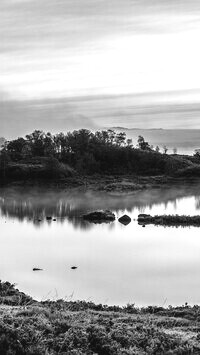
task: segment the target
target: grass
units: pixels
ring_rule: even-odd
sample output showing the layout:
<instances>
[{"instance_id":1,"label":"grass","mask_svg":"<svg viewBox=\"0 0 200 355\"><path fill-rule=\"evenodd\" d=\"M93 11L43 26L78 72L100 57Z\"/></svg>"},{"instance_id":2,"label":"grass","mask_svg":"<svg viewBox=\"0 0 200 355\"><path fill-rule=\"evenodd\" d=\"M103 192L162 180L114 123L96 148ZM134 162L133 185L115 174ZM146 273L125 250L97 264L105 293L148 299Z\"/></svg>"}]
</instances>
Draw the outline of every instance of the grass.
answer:
<instances>
[{"instance_id":1,"label":"grass","mask_svg":"<svg viewBox=\"0 0 200 355\"><path fill-rule=\"evenodd\" d=\"M138 308L131 304L124 307L96 305L91 302L66 302L62 300L54 302L48 301L38 303L14 288L16 287L8 283L0 283L0 355L9 354L23 355L42 354L51 355L55 354L88 355L96 354L101 355L126 355L161 354L165 355L180 354L200 354L200 306L191 307L187 305L167 308L155 307Z\"/></svg>"}]
</instances>

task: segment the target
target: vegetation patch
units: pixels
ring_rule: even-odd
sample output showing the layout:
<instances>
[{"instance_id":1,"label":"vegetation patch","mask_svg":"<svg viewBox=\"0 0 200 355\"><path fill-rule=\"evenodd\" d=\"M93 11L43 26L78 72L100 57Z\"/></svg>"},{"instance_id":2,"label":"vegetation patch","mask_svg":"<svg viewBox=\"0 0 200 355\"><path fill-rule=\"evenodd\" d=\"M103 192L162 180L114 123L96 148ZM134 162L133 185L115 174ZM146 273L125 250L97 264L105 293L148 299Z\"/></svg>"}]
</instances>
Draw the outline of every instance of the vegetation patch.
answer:
<instances>
[{"instance_id":1,"label":"vegetation patch","mask_svg":"<svg viewBox=\"0 0 200 355\"><path fill-rule=\"evenodd\" d=\"M138 216L138 222L143 225L146 224L150 224L168 226L193 226L200 227L200 215L193 216L179 215L158 215L154 216L142 214Z\"/></svg>"},{"instance_id":2,"label":"vegetation patch","mask_svg":"<svg viewBox=\"0 0 200 355\"><path fill-rule=\"evenodd\" d=\"M34 301L28 296L24 296L22 304L18 303L18 298L22 293L14 288L13 284L0 282L0 354L41 355L45 354L50 355L58 354L81 355L118 355L125 354L129 355L160 354L167 355L178 354L200 354L200 348L200 306L191 307L186 305L179 307L155 307L137 308L133 303L123 307L116 306L96 305L91 302L78 301L74 302L66 302L62 300L54 302L49 301L41 302ZM8 305L5 296L13 297L13 301Z\"/></svg>"}]
</instances>

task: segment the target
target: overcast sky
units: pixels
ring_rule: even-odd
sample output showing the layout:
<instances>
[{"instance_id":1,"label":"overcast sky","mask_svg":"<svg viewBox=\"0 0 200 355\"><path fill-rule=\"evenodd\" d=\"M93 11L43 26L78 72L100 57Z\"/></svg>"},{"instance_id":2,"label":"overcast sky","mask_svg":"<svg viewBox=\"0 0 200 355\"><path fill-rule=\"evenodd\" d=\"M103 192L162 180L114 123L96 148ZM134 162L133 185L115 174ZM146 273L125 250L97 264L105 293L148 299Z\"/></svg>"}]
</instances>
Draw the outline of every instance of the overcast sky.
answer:
<instances>
[{"instance_id":1,"label":"overcast sky","mask_svg":"<svg viewBox=\"0 0 200 355\"><path fill-rule=\"evenodd\" d=\"M164 93L161 97L169 101L169 92L174 92L173 100L179 100L200 101L200 51L199 47L200 29L200 0L194 0L49 0L0 0L0 82L1 100L44 100L49 98L53 100L75 96L151 93L155 92L159 102L160 93ZM152 94L148 97L152 101Z\"/></svg>"}]
</instances>

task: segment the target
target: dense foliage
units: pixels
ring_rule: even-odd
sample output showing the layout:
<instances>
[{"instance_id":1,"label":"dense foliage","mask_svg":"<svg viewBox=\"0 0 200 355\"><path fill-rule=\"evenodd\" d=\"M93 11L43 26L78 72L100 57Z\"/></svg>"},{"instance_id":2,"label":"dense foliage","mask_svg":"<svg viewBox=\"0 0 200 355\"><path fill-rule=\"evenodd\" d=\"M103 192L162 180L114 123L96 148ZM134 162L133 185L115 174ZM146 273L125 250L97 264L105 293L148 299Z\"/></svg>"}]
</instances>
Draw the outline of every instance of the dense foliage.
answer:
<instances>
[{"instance_id":1,"label":"dense foliage","mask_svg":"<svg viewBox=\"0 0 200 355\"><path fill-rule=\"evenodd\" d=\"M143 174L150 175L167 174L177 168L184 169L189 166L188 161L181 160L175 157L160 153L158 147L154 150L142 136L138 136L138 143L135 148L132 144L132 140L127 138L124 132L117 133L112 130L92 132L86 129L79 129L81 130L66 133L52 134L37 130L23 138L21 137L14 140L5 142L1 151L0 160L0 177L7 178L11 177L15 178L31 176L32 177L52 177L72 174L73 171L83 174L92 174L96 173L101 174ZM196 157L197 161L200 158Z\"/></svg>"}]
</instances>

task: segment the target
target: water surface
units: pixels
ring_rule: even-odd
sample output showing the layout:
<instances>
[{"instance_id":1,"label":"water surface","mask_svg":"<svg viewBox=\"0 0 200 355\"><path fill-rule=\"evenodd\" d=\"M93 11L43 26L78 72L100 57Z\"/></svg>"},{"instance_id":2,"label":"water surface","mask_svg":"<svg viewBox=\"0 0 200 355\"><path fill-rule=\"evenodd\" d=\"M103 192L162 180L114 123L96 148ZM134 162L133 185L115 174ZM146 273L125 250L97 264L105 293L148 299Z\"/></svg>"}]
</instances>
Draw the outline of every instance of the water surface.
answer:
<instances>
[{"instance_id":1,"label":"water surface","mask_svg":"<svg viewBox=\"0 0 200 355\"><path fill-rule=\"evenodd\" d=\"M64 298L68 300L84 299L103 303L124 305L129 302L134 303L139 306L152 304L161 305L179 305L187 302L193 304L200 303L200 229L195 227L177 228L169 228L150 226L143 227L138 225L136 219L139 213L164 214L199 214L200 204L200 185L182 186L142 191L121 195L87 191L75 189L69 191L53 190L41 188L8 188L0 189L0 278L17 284L18 288L39 300ZM108 224L91 224L79 218L84 212L100 208L110 209L119 217L125 213L132 217L132 222L127 226L121 225L118 221ZM46 221L47 216L54 216L57 221ZM41 272L32 272L34 267L43 268ZM72 270L70 266L78 266L77 270Z\"/></svg>"}]
</instances>

